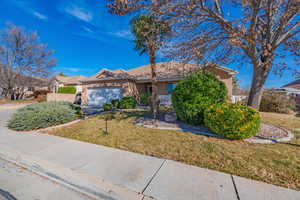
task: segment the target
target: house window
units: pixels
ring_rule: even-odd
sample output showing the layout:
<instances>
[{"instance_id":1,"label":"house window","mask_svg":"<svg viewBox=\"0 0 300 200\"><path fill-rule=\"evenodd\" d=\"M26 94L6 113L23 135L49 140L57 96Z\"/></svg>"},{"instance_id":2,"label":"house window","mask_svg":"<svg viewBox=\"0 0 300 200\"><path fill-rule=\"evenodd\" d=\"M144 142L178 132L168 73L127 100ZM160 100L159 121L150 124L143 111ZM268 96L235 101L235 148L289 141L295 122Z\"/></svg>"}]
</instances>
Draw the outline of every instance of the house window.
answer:
<instances>
[{"instance_id":1,"label":"house window","mask_svg":"<svg viewBox=\"0 0 300 200\"><path fill-rule=\"evenodd\" d=\"M168 94L172 94L175 89L177 85L177 83L168 83Z\"/></svg>"},{"instance_id":2,"label":"house window","mask_svg":"<svg viewBox=\"0 0 300 200\"><path fill-rule=\"evenodd\" d=\"M152 94L152 85L146 85L146 93Z\"/></svg>"}]
</instances>

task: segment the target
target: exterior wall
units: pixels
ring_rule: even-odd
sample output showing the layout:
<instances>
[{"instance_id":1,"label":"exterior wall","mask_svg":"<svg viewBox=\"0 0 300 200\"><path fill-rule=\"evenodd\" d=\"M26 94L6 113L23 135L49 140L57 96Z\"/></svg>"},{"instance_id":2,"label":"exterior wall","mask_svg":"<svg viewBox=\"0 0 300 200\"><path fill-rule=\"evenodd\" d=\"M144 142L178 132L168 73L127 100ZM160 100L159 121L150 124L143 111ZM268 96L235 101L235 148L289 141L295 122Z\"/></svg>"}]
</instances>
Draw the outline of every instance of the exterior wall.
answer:
<instances>
[{"instance_id":1,"label":"exterior wall","mask_svg":"<svg viewBox=\"0 0 300 200\"><path fill-rule=\"evenodd\" d=\"M84 105L88 105L88 89L91 88L95 88L116 87L122 87L123 91L123 96L137 96L140 94L146 93L147 92L146 88L148 87L146 86L151 86L151 82L145 83L135 83L134 81L124 80L112 80L108 81L85 82L82 85L82 100ZM209 69L209 71L216 75L218 79L225 83L226 86L228 90L228 100L231 101L232 99L232 92L233 88L232 81L232 75L229 75L228 73L218 69L212 68L213 69ZM166 81L164 82L158 82L158 95L164 95L162 96L168 95L168 83L177 83L180 81Z\"/></svg>"},{"instance_id":2,"label":"exterior wall","mask_svg":"<svg viewBox=\"0 0 300 200\"><path fill-rule=\"evenodd\" d=\"M117 80L119 81L114 80L112 81L106 81L88 82L84 82L82 85L82 100L84 105L88 105L88 89L91 88L98 88L117 87L121 87L123 90L123 96L134 96L138 95L138 91L136 85L133 81L123 80Z\"/></svg>"},{"instance_id":3,"label":"exterior wall","mask_svg":"<svg viewBox=\"0 0 300 200\"><path fill-rule=\"evenodd\" d=\"M216 71L215 74L220 81L224 82L228 90L228 100L231 101L232 99L233 86L232 83L232 76L227 75L224 71L224 73L221 72L217 73L219 71ZM161 95L168 95L168 83L177 83L180 81L171 81L167 82L168 81L164 82L158 82L158 94ZM151 83L137 83L137 87L139 94L147 93L146 92L146 84L151 85Z\"/></svg>"},{"instance_id":4,"label":"exterior wall","mask_svg":"<svg viewBox=\"0 0 300 200\"><path fill-rule=\"evenodd\" d=\"M178 81L168 81L164 82L158 82L158 94L161 95L168 95L168 83L178 83ZM147 92L146 89L146 85L152 86L151 85L151 83L136 83L139 94L142 94Z\"/></svg>"},{"instance_id":5,"label":"exterior wall","mask_svg":"<svg viewBox=\"0 0 300 200\"><path fill-rule=\"evenodd\" d=\"M48 93L47 96L47 102L52 101L64 101L72 103L76 102L75 101L76 95L74 94L64 94L52 93Z\"/></svg>"},{"instance_id":6,"label":"exterior wall","mask_svg":"<svg viewBox=\"0 0 300 200\"><path fill-rule=\"evenodd\" d=\"M76 87L76 93L81 93L82 91L82 85L78 85L74 86Z\"/></svg>"}]
</instances>

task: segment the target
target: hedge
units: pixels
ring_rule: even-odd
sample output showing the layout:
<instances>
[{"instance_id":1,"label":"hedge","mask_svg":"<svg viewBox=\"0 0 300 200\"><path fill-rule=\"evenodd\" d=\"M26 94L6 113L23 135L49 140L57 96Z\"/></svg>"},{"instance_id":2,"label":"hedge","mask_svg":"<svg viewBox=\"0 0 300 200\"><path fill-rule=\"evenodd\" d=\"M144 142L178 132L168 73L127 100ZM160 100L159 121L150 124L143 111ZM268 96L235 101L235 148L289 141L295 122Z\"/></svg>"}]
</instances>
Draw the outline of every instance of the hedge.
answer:
<instances>
[{"instance_id":1,"label":"hedge","mask_svg":"<svg viewBox=\"0 0 300 200\"><path fill-rule=\"evenodd\" d=\"M296 110L296 104L295 99L285 94L283 94L276 92L264 92L261 100L260 107L260 111L264 112L268 112L283 113L287 114L291 112Z\"/></svg>"},{"instance_id":2,"label":"hedge","mask_svg":"<svg viewBox=\"0 0 300 200\"><path fill-rule=\"evenodd\" d=\"M227 89L224 83L219 80L213 75L204 71L200 71L193 74L179 82L172 95L172 104L175 111L177 115L180 120L193 125L200 125L204 124L204 112L206 108L212 105L221 103L225 103L227 98Z\"/></svg>"},{"instance_id":3,"label":"hedge","mask_svg":"<svg viewBox=\"0 0 300 200\"><path fill-rule=\"evenodd\" d=\"M144 93L140 95L140 105L147 106L149 106L151 103L151 96L153 96L149 93Z\"/></svg>"},{"instance_id":4,"label":"hedge","mask_svg":"<svg viewBox=\"0 0 300 200\"><path fill-rule=\"evenodd\" d=\"M123 97L120 102L120 108L125 109L132 109L136 108L137 102L135 98L133 97Z\"/></svg>"},{"instance_id":5,"label":"hedge","mask_svg":"<svg viewBox=\"0 0 300 200\"><path fill-rule=\"evenodd\" d=\"M230 104L227 103L223 104L218 104L210 106L205 112L204 118L205 123L210 129L218 134L227 138L234 139L243 139L252 137L256 135L260 128L261 118L259 112L253 108L246 106L238 104Z\"/></svg>"},{"instance_id":6,"label":"hedge","mask_svg":"<svg viewBox=\"0 0 300 200\"><path fill-rule=\"evenodd\" d=\"M111 104L110 104L107 103L103 105L103 110L106 111L111 111L113 109L113 105Z\"/></svg>"},{"instance_id":7,"label":"hedge","mask_svg":"<svg viewBox=\"0 0 300 200\"><path fill-rule=\"evenodd\" d=\"M120 100L118 99L113 99L111 102L112 106L115 108L120 108Z\"/></svg>"},{"instance_id":8,"label":"hedge","mask_svg":"<svg viewBox=\"0 0 300 200\"><path fill-rule=\"evenodd\" d=\"M58 89L58 93L67 94L76 94L76 87L72 86L63 86L65 87L61 87Z\"/></svg>"}]
</instances>

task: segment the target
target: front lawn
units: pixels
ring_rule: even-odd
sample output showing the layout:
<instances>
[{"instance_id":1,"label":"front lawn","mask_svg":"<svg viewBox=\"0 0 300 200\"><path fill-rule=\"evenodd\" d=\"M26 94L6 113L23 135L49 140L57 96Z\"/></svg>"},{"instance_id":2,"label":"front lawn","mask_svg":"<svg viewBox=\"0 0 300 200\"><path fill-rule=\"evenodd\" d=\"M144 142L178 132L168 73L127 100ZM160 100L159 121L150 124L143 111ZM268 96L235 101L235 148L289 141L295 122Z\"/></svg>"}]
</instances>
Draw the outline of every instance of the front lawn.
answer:
<instances>
[{"instance_id":1,"label":"front lawn","mask_svg":"<svg viewBox=\"0 0 300 200\"><path fill-rule=\"evenodd\" d=\"M62 128L49 131L47 133L55 135L107 146L148 155L174 160L201 167L204 167L237 175L262 181L273 184L295 189L300 191L300 132L294 132L296 138L286 144L270 144L266 145L258 144L251 144L240 141L231 141L187 133L178 131L160 130L140 127L133 124L133 120L146 113L140 112L128 112L114 114L114 119L108 121L108 135L104 134L105 122L103 115L97 116L72 125L66 128ZM264 122L284 127L291 130L296 128L300 128L300 118L293 115L278 114L270 113L261 113Z\"/></svg>"}]
</instances>

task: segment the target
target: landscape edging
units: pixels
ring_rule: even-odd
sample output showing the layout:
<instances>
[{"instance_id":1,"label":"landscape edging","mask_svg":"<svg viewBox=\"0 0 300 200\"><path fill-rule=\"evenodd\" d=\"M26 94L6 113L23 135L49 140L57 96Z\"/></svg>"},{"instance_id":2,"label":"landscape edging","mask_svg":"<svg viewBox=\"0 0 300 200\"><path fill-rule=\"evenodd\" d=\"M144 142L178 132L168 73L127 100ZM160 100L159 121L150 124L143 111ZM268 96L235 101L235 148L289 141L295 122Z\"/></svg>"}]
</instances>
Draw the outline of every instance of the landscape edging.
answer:
<instances>
[{"instance_id":1,"label":"landscape edging","mask_svg":"<svg viewBox=\"0 0 300 200\"><path fill-rule=\"evenodd\" d=\"M282 129L287 132L288 132L288 136L286 137L281 138L277 139L259 138L253 138L245 139L243 140L250 143L261 144L270 144L283 142L287 142L294 138L294 134L293 134L288 130L281 127L276 127ZM211 137L221 138L225 139L226 138L219 135L202 131L192 130L180 128L163 127L151 125L146 125L142 123L135 123L136 125L148 128L158 129L163 130L174 130L188 132L195 132L198 134Z\"/></svg>"}]
</instances>

